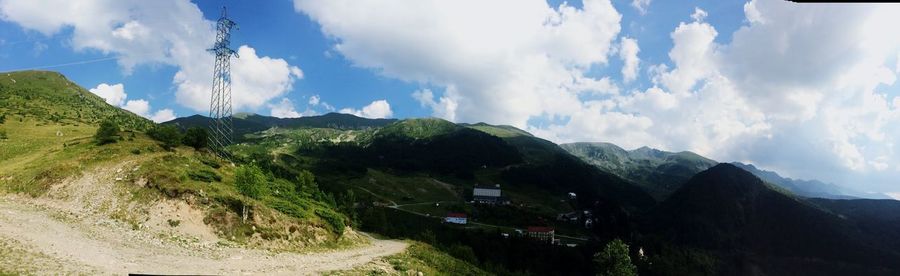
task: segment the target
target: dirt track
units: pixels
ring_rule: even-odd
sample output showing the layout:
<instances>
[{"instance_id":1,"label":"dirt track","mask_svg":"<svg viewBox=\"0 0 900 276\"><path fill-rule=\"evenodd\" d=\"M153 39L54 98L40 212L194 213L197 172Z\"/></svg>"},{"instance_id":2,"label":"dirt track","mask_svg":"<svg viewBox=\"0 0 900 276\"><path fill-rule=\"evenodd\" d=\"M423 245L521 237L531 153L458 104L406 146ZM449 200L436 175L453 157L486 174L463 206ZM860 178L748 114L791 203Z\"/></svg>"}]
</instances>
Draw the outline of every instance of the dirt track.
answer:
<instances>
[{"instance_id":1,"label":"dirt track","mask_svg":"<svg viewBox=\"0 0 900 276\"><path fill-rule=\"evenodd\" d=\"M397 241L373 240L370 246L342 251L304 254L288 253L270 253L265 251L227 247L213 244L203 248L187 248L175 242L149 236L141 231L134 231L114 221L98 221L91 224L71 221L50 211L14 198L0 198L0 244L7 248L0 250L0 267L8 271L25 270L42 274L75 273L125 274L129 273L168 274L313 274L324 271L349 269L381 257L402 252L407 245Z\"/></svg>"}]
</instances>

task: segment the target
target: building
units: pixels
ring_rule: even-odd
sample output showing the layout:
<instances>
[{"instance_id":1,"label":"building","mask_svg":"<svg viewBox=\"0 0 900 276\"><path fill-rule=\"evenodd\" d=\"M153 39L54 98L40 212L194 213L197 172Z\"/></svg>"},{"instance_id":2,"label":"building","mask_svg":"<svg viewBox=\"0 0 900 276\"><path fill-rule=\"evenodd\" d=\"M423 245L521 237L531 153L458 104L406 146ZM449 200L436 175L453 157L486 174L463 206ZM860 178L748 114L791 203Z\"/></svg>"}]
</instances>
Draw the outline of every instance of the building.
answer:
<instances>
[{"instance_id":1,"label":"building","mask_svg":"<svg viewBox=\"0 0 900 276\"><path fill-rule=\"evenodd\" d=\"M450 213L445 217L444 221L449 223L460 224L464 225L467 224L467 215L463 213Z\"/></svg>"},{"instance_id":2,"label":"building","mask_svg":"<svg viewBox=\"0 0 900 276\"><path fill-rule=\"evenodd\" d=\"M536 226L528 226L527 229L527 237L537 240L544 241L550 243L554 242L555 236L555 232L554 228L550 227Z\"/></svg>"},{"instance_id":3,"label":"building","mask_svg":"<svg viewBox=\"0 0 900 276\"><path fill-rule=\"evenodd\" d=\"M501 191L499 184L493 187L487 186L475 186L473 190L473 201L478 203L497 204L502 202Z\"/></svg>"}]
</instances>

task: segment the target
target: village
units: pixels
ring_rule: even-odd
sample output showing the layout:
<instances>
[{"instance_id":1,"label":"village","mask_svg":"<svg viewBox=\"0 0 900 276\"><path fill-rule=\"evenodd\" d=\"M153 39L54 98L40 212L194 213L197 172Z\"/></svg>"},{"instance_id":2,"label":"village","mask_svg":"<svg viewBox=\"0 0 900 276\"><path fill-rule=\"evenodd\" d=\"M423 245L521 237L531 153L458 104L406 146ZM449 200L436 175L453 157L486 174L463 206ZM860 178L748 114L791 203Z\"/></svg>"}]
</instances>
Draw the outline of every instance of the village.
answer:
<instances>
[{"instance_id":1,"label":"village","mask_svg":"<svg viewBox=\"0 0 900 276\"><path fill-rule=\"evenodd\" d=\"M502 238L521 237L533 240L537 242L561 246L575 247L589 239L585 238L558 234L553 224L564 225L568 228L576 228L591 229L594 224L591 211L585 210L576 210L571 212L558 214L555 221L548 221L535 225L522 225L521 228L496 225L479 222L468 212L449 212L442 216L442 221L447 224L470 228L487 227L500 229ZM509 197L505 196L499 184L493 185L475 185L471 190L471 199L466 204L483 208L510 206L514 203ZM575 200L578 196L571 192L566 195L569 200ZM437 215L427 213L422 215L432 217ZM438 202L434 205L438 206L442 203Z\"/></svg>"}]
</instances>

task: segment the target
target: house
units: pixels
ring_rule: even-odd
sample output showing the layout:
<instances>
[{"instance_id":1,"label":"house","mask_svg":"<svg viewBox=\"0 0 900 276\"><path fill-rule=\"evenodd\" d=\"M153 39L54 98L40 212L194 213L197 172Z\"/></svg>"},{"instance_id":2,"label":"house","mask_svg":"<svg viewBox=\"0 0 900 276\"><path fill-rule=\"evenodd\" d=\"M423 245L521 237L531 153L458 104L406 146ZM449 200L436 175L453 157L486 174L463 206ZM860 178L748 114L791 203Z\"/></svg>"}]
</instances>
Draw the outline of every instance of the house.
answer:
<instances>
[{"instance_id":1,"label":"house","mask_svg":"<svg viewBox=\"0 0 900 276\"><path fill-rule=\"evenodd\" d=\"M460 224L464 225L467 224L467 215L463 213L450 213L445 217L444 221L449 223Z\"/></svg>"},{"instance_id":2,"label":"house","mask_svg":"<svg viewBox=\"0 0 900 276\"><path fill-rule=\"evenodd\" d=\"M475 186L473 190L473 201L478 203L497 204L502 202L501 192L500 185L498 184L492 187L488 186Z\"/></svg>"},{"instance_id":3,"label":"house","mask_svg":"<svg viewBox=\"0 0 900 276\"><path fill-rule=\"evenodd\" d=\"M533 239L550 243L554 242L555 236L555 232L554 228L550 227L538 226L528 226L527 229L527 237Z\"/></svg>"}]
</instances>

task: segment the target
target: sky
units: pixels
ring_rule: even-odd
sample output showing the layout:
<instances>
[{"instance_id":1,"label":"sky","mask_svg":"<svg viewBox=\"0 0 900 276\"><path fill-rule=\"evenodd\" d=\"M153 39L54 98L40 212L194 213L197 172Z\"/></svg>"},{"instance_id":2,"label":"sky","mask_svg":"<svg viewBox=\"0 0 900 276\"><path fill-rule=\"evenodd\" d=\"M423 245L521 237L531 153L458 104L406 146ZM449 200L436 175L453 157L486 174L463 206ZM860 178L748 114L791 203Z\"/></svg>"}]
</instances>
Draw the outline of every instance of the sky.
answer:
<instances>
[{"instance_id":1,"label":"sky","mask_svg":"<svg viewBox=\"0 0 900 276\"><path fill-rule=\"evenodd\" d=\"M164 0L152 1L130 0L0 0L0 71L38 69L58 71L110 103L159 122L196 114L207 115L214 57L206 51L214 43L214 25L224 5L239 28L232 33L232 46L240 56L232 61L234 110L281 117L294 117L339 112L370 118L440 117L455 122L510 124L557 143L584 141L611 142L628 149L645 146L672 151L689 150L716 160L748 162L793 178L818 179L872 192L900 194L900 155L894 146L900 135L900 88L896 82L900 64L900 6L889 4L799 4L774 0L731 1L585 0L581 1L509 0L412 0L400 1L348 0Z\"/></svg>"}]
</instances>

